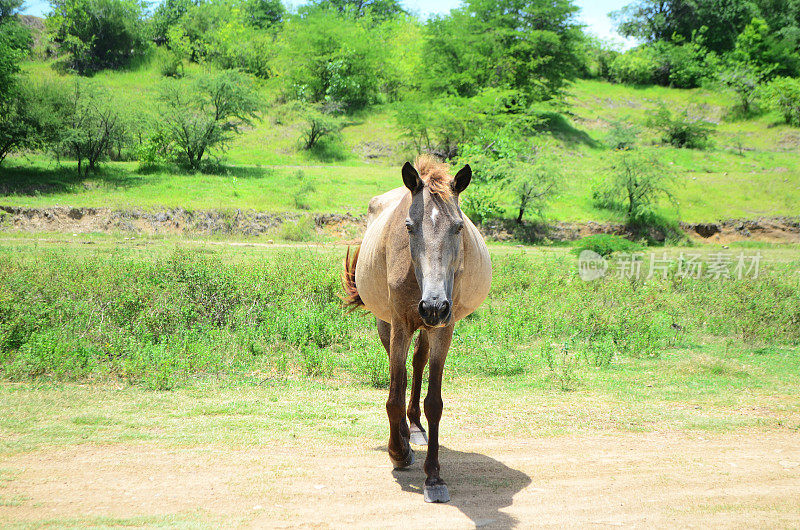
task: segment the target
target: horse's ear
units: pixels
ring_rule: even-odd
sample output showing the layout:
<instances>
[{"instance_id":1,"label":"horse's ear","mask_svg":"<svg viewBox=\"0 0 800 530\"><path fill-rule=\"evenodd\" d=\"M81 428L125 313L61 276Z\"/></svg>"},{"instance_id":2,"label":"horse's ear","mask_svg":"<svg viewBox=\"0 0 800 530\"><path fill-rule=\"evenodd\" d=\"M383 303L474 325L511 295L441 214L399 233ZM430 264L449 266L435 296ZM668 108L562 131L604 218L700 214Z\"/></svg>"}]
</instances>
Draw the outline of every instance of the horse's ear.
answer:
<instances>
[{"instance_id":1,"label":"horse's ear","mask_svg":"<svg viewBox=\"0 0 800 530\"><path fill-rule=\"evenodd\" d=\"M414 193L422 189L423 183L416 169L407 161L402 168L402 176L405 186L413 193Z\"/></svg>"},{"instance_id":2,"label":"horse's ear","mask_svg":"<svg viewBox=\"0 0 800 530\"><path fill-rule=\"evenodd\" d=\"M459 194L464 191L470 183L472 176L472 171L470 166L467 163L462 169L458 171L452 182L452 188L455 193Z\"/></svg>"}]
</instances>

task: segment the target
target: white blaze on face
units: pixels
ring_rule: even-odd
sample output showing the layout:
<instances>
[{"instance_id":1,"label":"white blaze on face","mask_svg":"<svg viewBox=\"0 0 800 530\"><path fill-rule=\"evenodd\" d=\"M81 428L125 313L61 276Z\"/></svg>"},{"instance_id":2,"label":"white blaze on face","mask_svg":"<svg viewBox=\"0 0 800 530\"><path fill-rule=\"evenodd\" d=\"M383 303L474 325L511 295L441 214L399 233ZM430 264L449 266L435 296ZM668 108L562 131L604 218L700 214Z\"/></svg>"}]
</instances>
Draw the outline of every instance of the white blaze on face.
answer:
<instances>
[{"instance_id":1,"label":"white blaze on face","mask_svg":"<svg viewBox=\"0 0 800 530\"><path fill-rule=\"evenodd\" d=\"M434 225L436 224L439 213L439 212L438 208L434 206L432 209L431 214L431 219Z\"/></svg>"}]
</instances>

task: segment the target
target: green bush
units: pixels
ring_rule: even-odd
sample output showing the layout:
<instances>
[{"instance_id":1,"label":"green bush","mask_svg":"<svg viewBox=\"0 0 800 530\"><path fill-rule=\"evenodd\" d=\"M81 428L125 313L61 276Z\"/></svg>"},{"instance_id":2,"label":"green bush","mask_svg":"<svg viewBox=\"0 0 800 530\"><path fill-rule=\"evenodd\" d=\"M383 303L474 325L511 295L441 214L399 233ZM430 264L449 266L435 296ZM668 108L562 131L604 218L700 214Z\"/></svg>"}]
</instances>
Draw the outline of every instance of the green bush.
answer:
<instances>
[{"instance_id":1,"label":"green bush","mask_svg":"<svg viewBox=\"0 0 800 530\"><path fill-rule=\"evenodd\" d=\"M83 74L107 68L119 68L127 65L135 58L144 56L147 47L143 19L143 4L134 0L54 0L52 4L53 10L46 20L47 26L55 42L69 54L69 63L72 68Z\"/></svg>"},{"instance_id":2,"label":"green bush","mask_svg":"<svg viewBox=\"0 0 800 530\"><path fill-rule=\"evenodd\" d=\"M690 109L686 108L675 115L663 102L656 111L649 112L648 125L662 132L662 141L676 147L695 149L704 149L710 146L711 142L710 138L715 129L715 125L707 121L703 117L690 115Z\"/></svg>"},{"instance_id":3,"label":"green bush","mask_svg":"<svg viewBox=\"0 0 800 530\"><path fill-rule=\"evenodd\" d=\"M281 238L288 241L303 242L313 241L316 237L316 229L314 221L312 217L308 215L304 215L296 220L287 220L282 223L279 234Z\"/></svg>"},{"instance_id":4,"label":"green bush","mask_svg":"<svg viewBox=\"0 0 800 530\"><path fill-rule=\"evenodd\" d=\"M586 250L591 250L602 256L608 256L616 252L636 252L644 249L641 245L620 236L607 234L598 234L585 237L575 242L575 247L572 253L579 254Z\"/></svg>"},{"instance_id":5,"label":"green bush","mask_svg":"<svg viewBox=\"0 0 800 530\"><path fill-rule=\"evenodd\" d=\"M796 127L800 127L800 79L788 78L787 77L774 79L764 90L764 95L767 105L772 109L780 113L786 123Z\"/></svg>"},{"instance_id":6,"label":"green bush","mask_svg":"<svg viewBox=\"0 0 800 530\"><path fill-rule=\"evenodd\" d=\"M388 363L371 317L343 312L340 299L341 254L302 249L251 254L221 250L135 251L52 250L0 247L0 376L9 379L74 380L114 378L158 390L168 390L195 376L222 374L265 374L354 378L377 387L386 386ZM447 361L453 373L498 376L540 371L571 387L579 373L573 363L607 366L620 357L654 357L680 340L679 347L716 336L749 343L790 344L800 343L800 283L791 263L772 263L756 278L728 281L678 276L674 266L665 277L632 280L611 275L591 283L578 280L574 256L493 253L493 287L488 299L475 314L459 323ZM599 253L636 251L639 247L613 236L596 236L577 243L576 249L592 249ZM679 337L672 325L677 322L686 330Z\"/></svg>"},{"instance_id":7,"label":"green bush","mask_svg":"<svg viewBox=\"0 0 800 530\"><path fill-rule=\"evenodd\" d=\"M613 153L604 178L598 181L592 193L595 207L621 211L624 215L628 225L647 225L649 221L659 218L654 210L662 198L673 200L673 191L676 184L676 174L668 167L650 150L618 150Z\"/></svg>"},{"instance_id":8,"label":"green bush","mask_svg":"<svg viewBox=\"0 0 800 530\"><path fill-rule=\"evenodd\" d=\"M179 160L193 169L198 169L205 156L214 151L223 152L234 136L240 133L242 126L250 124L259 117L260 103L259 96L250 78L232 69L201 75L190 86L175 80L165 80L160 92L161 109L158 127L179 154Z\"/></svg>"},{"instance_id":9,"label":"green bush","mask_svg":"<svg viewBox=\"0 0 800 530\"><path fill-rule=\"evenodd\" d=\"M463 211L471 220L480 225L491 219L502 215L503 210L499 203L498 195L489 185L478 185L470 186L468 191L464 193L461 199L461 207Z\"/></svg>"},{"instance_id":10,"label":"green bush","mask_svg":"<svg viewBox=\"0 0 800 530\"><path fill-rule=\"evenodd\" d=\"M332 10L315 9L301 17L294 17L287 22L281 37L279 58L277 67L285 83L284 87L288 95L296 99L310 103L333 101L342 105L345 111L358 110L378 100L384 63L388 61L388 48L381 36L360 21L345 17Z\"/></svg>"},{"instance_id":11,"label":"green bush","mask_svg":"<svg viewBox=\"0 0 800 530\"><path fill-rule=\"evenodd\" d=\"M621 83L639 85L643 85L656 83L659 75L660 64L657 56L652 48L647 46L641 46L619 55L611 62L609 69L609 74L612 80Z\"/></svg>"},{"instance_id":12,"label":"green bush","mask_svg":"<svg viewBox=\"0 0 800 530\"><path fill-rule=\"evenodd\" d=\"M616 56L609 66L609 77L616 82L641 85L652 84L682 88L693 88L701 85L703 81L712 77L718 68L718 57L702 47L702 38L697 41L687 42L682 44L660 41L640 46Z\"/></svg>"}]
</instances>

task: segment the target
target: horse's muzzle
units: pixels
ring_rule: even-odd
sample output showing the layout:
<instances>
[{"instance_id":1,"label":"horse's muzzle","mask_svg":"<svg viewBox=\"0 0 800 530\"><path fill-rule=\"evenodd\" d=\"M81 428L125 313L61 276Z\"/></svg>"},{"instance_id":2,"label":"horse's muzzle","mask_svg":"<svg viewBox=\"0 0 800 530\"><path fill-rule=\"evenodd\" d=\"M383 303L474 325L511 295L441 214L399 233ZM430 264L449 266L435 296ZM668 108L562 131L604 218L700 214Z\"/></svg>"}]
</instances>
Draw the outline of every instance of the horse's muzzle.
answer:
<instances>
[{"instance_id":1,"label":"horse's muzzle","mask_svg":"<svg viewBox=\"0 0 800 530\"><path fill-rule=\"evenodd\" d=\"M429 301L424 299L420 301L418 308L419 313L425 325L429 327L435 327L443 325L449 321L451 314L451 303L446 300L433 300Z\"/></svg>"}]
</instances>

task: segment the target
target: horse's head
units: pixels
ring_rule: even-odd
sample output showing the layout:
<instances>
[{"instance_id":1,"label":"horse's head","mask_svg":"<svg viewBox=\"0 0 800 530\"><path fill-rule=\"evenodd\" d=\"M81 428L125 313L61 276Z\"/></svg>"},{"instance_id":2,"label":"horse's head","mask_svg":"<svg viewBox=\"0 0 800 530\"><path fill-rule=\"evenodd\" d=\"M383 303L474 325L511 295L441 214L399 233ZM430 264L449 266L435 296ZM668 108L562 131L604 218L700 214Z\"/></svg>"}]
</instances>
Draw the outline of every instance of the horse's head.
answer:
<instances>
[{"instance_id":1,"label":"horse's head","mask_svg":"<svg viewBox=\"0 0 800 530\"><path fill-rule=\"evenodd\" d=\"M409 234L411 258L422 296L417 309L426 326L432 327L443 326L449 323L452 313L454 276L463 259L463 247L461 233L464 226L464 220L458 202L458 196L470 183L472 172L470 166L466 165L451 179L446 173L446 166L438 166L429 174L422 168L424 178L420 177L418 171L407 162L402 169L403 183L411 191L412 197L406 225ZM427 164L434 163L429 159L421 159Z\"/></svg>"}]
</instances>

